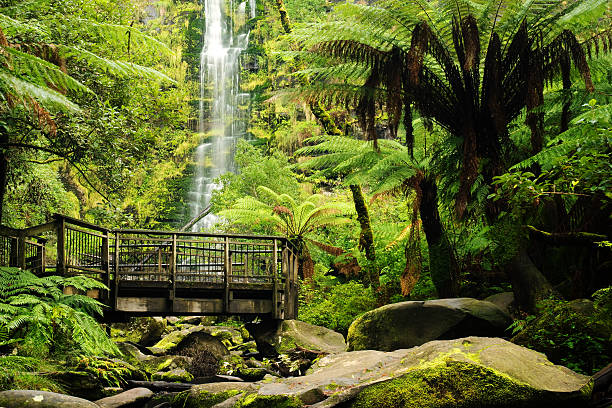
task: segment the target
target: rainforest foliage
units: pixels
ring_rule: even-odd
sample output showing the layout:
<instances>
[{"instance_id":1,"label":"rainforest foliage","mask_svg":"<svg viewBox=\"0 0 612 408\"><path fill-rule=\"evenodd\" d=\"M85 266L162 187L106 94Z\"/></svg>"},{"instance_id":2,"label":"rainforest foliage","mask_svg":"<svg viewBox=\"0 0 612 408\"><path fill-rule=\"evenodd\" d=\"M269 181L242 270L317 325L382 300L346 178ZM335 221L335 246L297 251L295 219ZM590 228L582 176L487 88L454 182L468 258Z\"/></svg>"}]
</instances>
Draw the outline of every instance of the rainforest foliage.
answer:
<instances>
[{"instance_id":1,"label":"rainforest foliage","mask_svg":"<svg viewBox=\"0 0 612 408\"><path fill-rule=\"evenodd\" d=\"M251 29L249 45L241 57L240 89L250 94L247 139L238 143L235 161L239 171L222 175L212 199L212 211L220 216L215 231L287 235L300 252L300 319L344 332L360 313L391 302L460 296L482 298L501 292L515 292L516 331L525 330L521 343L543 351L552 344L556 361L588 373L601 367L592 357L610 351L609 289L612 284L611 212L612 208L612 10L605 0L539 1L508 0L400 1L257 0L255 17L244 23ZM188 222L187 193L193 180L194 150L203 136L198 130L199 64L205 15L198 0L4 0L0 2L0 195L2 224L18 229L46 222L55 211L112 227L176 229ZM35 299L0 292L2 347L9 347L7 333L35 333L42 343L76 331L78 318L87 323L97 306L63 298L55 288L74 284L55 277L31 285L40 289ZM596 294L597 313L587 318L573 316L567 302ZM562 325L527 329L537 316L561 316ZM50 331L49 309L63 312L59 332ZM602 328L575 336L566 332L577 325ZM25 351L13 359L10 364L33 365ZM39 312L21 313L28 304L36 304ZM13 270L2 271L3 279L15 278ZM80 351L91 355L87 340Z\"/></svg>"}]
</instances>

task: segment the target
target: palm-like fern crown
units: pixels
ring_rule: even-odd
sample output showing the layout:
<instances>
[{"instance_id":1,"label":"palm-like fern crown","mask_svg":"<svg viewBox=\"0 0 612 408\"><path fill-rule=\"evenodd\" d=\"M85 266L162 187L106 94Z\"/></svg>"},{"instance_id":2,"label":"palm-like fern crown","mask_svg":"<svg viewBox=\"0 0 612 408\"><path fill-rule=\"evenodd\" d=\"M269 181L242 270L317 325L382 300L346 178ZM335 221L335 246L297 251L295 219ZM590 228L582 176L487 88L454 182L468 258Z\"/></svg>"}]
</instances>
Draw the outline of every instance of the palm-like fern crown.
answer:
<instances>
[{"instance_id":1,"label":"palm-like fern crown","mask_svg":"<svg viewBox=\"0 0 612 408\"><path fill-rule=\"evenodd\" d=\"M356 106L363 129L378 149L374 127L376 104L385 104L393 135L396 131L403 112L406 131L406 142L411 154L413 143L410 106L417 108L423 116L434 119L441 127L463 140L463 154L460 191L457 200L460 213L465 207L470 189L478 173L479 158L488 158L487 181L502 169L502 145L509 140L506 126L526 109L530 112L526 121L532 129L532 143L535 150L541 149L541 115L535 108L542 104L542 88L560 72L565 80L570 74L571 60L582 76L588 91L593 89L584 52L573 32L596 31L589 41L606 41L610 32L594 29L594 18L603 15L607 2L600 0L578 0L570 2L522 0L442 1L403 1L390 0L377 2L372 6L349 4L338 7L337 18L314 29L310 27L295 31L294 38L302 44L302 55L313 67L301 73L311 77L313 85L289 92L292 96L312 100L347 103Z\"/></svg>"},{"instance_id":2,"label":"palm-like fern crown","mask_svg":"<svg viewBox=\"0 0 612 408\"><path fill-rule=\"evenodd\" d=\"M297 200L286 194L279 194L264 186L257 186L258 198L247 196L242 198L230 209L220 212L219 215L235 222L246 225L251 225L255 222L262 222L271 224L278 231L290 238L302 239L315 229L325 226L338 225L351 221L344 216L352 213L354 209L346 203L334 202L324 202L322 195L314 194L302 201Z\"/></svg>"}]
</instances>

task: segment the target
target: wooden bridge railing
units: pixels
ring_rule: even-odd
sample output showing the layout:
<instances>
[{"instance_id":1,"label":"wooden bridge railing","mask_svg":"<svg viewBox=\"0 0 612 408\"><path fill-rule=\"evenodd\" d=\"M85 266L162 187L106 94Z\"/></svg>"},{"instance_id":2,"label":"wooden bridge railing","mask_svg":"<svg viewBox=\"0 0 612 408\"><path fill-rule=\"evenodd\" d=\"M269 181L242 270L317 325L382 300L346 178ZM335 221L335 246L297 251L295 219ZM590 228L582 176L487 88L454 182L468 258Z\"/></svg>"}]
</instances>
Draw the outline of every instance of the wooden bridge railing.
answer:
<instances>
[{"instance_id":1,"label":"wooden bridge railing","mask_svg":"<svg viewBox=\"0 0 612 408\"><path fill-rule=\"evenodd\" d=\"M144 230L112 230L66 216L56 215L53 222L24 230L16 230L0 226L0 265L18 266L38 273L54 273L62 275L86 275L104 282L110 290L103 293L90 293L117 312L159 314L268 314L276 318L294 318L297 314L297 255L289 241L283 237ZM46 238L38 237L36 242L30 237L46 234L50 242L56 240L57 258L55 265L46 266L45 248Z\"/></svg>"}]
</instances>

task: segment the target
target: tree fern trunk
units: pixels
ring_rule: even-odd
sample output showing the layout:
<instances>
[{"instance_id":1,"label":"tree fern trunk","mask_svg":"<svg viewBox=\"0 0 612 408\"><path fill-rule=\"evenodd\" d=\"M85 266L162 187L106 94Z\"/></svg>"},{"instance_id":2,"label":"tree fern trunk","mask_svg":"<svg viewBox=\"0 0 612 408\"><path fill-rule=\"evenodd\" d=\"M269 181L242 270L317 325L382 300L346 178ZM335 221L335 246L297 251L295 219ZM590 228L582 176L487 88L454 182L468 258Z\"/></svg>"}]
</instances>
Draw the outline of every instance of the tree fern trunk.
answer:
<instances>
[{"instance_id":1,"label":"tree fern trunk","mask_svg":"<svg viewBox=\"0 0 612 408\"><path fill-rule=\"evenodd\" d=\"M373 263L376 261L373 233L371 227L369 214L361 188L359 185L350 185L357 217L361 228L359 243L360 250L364 251L367 260ZM368 273L367 279L372 287L379 287L379 275L375 265L371 265L368 269L367 267Z\"/></svg>"},{"instance_id":2,"label":"tree fern trunk","mask_svg":"<svg viewBox=\"0 0 612 408\"><path fill-rule=\"evenodd\" d=\"M526 248L520 248L518 252L511 262L507 271L511 281L516 303L520 309L531 313L535 312L536 303L545 298L552 292L552 287L546 278L535 265L527 253Z\"/></svg>"},{"instance_id":3,"label":"tree fern trunk","mask_svg":"<svg viewBox=\"0 0 612 408\"><path fill-rule=\"evenodd\" d=\"M422 192L422 196L419 209L421 219L429 250L429 267L432 280L439 297L453 297L457 296L458 290L458 284L455 273L457 266L456 260L447 236L440 221L438 206L437 186L431 176L426 176L420 183L420 188Z\"/></svg>"}]
</instances>

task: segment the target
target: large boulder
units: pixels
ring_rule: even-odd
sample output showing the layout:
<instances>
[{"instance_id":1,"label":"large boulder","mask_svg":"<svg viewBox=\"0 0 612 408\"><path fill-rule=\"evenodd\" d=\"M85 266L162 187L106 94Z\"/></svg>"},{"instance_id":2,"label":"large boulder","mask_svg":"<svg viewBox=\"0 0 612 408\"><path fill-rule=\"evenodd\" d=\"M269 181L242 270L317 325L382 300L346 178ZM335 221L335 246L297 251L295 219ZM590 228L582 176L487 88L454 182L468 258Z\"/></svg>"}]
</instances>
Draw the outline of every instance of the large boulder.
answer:
<instances>
[{"instance_id":1,"label":"large boulder","mask_svg":"<svg viewBox=\"0 0 612 408\"><path fill-rule=\"evenodd\" d=\"M346 346L343 335L324 327L317 326L297 320L285 320L281 321L271 320L255 324L249 324L247 328L256 341L257 347L260 352L265 355L269 355L284 354L299 347L312 351L331 354L346 351Z\"/></svg>"},{"instance_id":2,"label":"large boulder","mask_svg":"<svg viewBox=\"0 0 612 408\"><path fill-rule=\"evenodd\" d=\"M564 367L553 365L543 354L521 347L499 338L468 337L460 339L433 341L418 347L387 352L371 350L339 353L322 357L304 377L268 378L256 383L216 383L193 387L182 394L183 407L196 407L198 402L207 401L217 403L224 399L234 398L234 402L226 406L295 406L308 405L319 408L340 406L347 407L400 408L485 407L508 408L572 407L585 406L589 398L590 378L576 373Z\"/></svg>"},{"instance_id":3,"label":"large boulder","mask_svg":"<svg viewBox=\"0 0 612 408\"><path fill-rule=\"evenodd\" d=\"M413 301L403 302L387 305L367 312L355 321L349 328L347 340L349 351L370 349L375 350L387 351L418 346L430 341L440 339L452 339L467 336L480 336L495 337L502 336L512 321L508 314L492 303L469 298L453 298L427 301Z\"/></svg>"},{"instance_id":4,"label":"large boulder","mask_svg":"<svg viewBox=\"0 0 612 408\"><path fill-rule=\"evenodd\" d=\"M79 398L51 392L27 390L12 390L0 392L0 407L13 408L99 408L98 404Z\"/></svg>"},{"instance_id":5,"label":"large boulder","mask_svg":"<svg viewBox=\"0 0 612 408\"><path fill-rule=\"evenodd\" d=\"M490 302L494 304L510 315L515 305L514 294L513 292L502 292L487 297L483 300Z\"/></svg>"},{"instance_id":6,"label":"large boulder","mask_svg":"<svg viewBox=\"0 0 612 408\"><path fill-rule=\"evenodd\" d=\"M136 317L138 318L133 318L127 323L115 323L111 325L111 338L118 342L123 342L127 341L139 344L145 346L150 346L159 341L167 326L167 321L160 317Z\"/></svg>"},{"instance_id":7,"label":"large boulder","mask_svg":"<svg viewBox=\"0 0 612 408\"><path fill-rule=\"evenodd\" d=\"M195 350L200 350L204 349L209 351L218 359L230 353L227 348L223 343L221 339L205 331L204 326L196 326L191 328L178 331L174 331L165 336L157 343L148 349L155 355L166 355L170 354L189 355Z\"/></svg>"}]
</instances>

